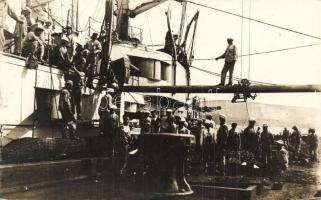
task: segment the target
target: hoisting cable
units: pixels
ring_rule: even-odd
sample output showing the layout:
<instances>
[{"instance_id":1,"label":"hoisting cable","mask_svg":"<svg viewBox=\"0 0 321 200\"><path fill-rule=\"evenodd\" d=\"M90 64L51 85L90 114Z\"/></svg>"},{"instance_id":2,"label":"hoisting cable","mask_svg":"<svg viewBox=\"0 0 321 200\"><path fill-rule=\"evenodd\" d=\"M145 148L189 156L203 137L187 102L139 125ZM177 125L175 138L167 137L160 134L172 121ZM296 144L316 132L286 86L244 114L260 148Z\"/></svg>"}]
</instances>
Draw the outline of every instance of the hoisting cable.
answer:
<instances>
[{"instance_id":1,"label":"hoisting cable","mask_svg":"<svg viewBox=\"0 0 321 200\"><path fill-rule=\"evenodd\" d=\"M213 7L198 3L188 0L187 1L187 2L192 4L207 8L213 10L227 14L235 16L245 18L243 19L247 19L251 21L255 21L255 22L263 24L269 26L284 30L295 33L301 35L316 39L321 40L321 37L308 34L298 31L284 27L259 20L248 17L247 17L237 14L227 11Z\"/></svg>"},{"instance_id":2,"label":"hoisting cable","mask_svg":"<svg viewBox=\"0 0 321 200\"><path fill-rule=\"evenodd\" d=\"M242 0L242 12L241 27L241 56L243 53L243 23L244 19L243 17L244 9L243 5L244 7L244 0ZM240 78L242 78L243 70L243 56L240 57L241 59L240 58L241 62L241 67L240 74Z\"/></svg>"}]
</instances>

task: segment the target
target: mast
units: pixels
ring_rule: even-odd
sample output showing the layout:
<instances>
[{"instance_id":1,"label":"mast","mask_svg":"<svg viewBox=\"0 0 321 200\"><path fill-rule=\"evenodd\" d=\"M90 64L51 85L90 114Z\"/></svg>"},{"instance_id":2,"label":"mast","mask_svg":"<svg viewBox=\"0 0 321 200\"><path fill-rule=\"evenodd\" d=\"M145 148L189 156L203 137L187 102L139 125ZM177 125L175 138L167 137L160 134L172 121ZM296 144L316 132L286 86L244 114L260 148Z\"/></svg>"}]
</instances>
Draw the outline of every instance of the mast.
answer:
<instances>
[{"instance_id":1,"label":"mast","mask_svg":"<svg viewBox=\"0 0 321 200\"><path fill-rule=\"evenodd\" d=\"M129 14L128 16L129 10L129 0L120 0L122 1L117 0L117 9L116 13L117 15L117 19L116 30L119 36L119 39L123 40L127 40L128 38L128 34L129 18Z\"/></svg>"},{"instance_id":2,"label":"mast","mask_svg":"<svg viewBox=\"0 0 321 200\"><path fill-rule=\"evenodd\" d=\"M113 10L113 0L106 0L105 9L105 15L104 19L106 34L102 43L102 50L101 54L102 54L101 64L101 68L99 78L99 85L104 85L109 79L110 72L109 65L110 56L112 43L112 30Z\"/></svg>"},{"instance_id":3,"label":"mast","mask_svg":"<svg viewBox=\"0 0 321 200\"><path fill-rule=\"evenodd\" d=\"M79 0L76 0L76 27L75 27L78 32L79 22Z\"/></svg>"}]
</instances>

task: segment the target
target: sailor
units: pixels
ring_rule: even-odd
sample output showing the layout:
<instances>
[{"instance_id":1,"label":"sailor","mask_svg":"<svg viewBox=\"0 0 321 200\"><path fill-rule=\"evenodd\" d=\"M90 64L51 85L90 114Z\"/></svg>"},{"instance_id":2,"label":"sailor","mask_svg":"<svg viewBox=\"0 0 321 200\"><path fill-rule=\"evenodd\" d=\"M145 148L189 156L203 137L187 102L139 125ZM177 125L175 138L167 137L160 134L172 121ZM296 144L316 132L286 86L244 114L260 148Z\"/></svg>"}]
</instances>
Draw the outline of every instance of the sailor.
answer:
<instances>
[{"instance_id":1,"label":"sailor","mask_svg":"<svg viewBox=\"0 0 321 200\"><path fill-rule=\"evenodd\" d=\"M70 31L72 32L68 35L67 36L69 40L70 46L69 55L70 53L71 60L76 53L76 51L79 33L78 31Z\"/></svg>"},{"instance_id":2,"label":"sailor","mask_svg":"<svg viewBox=\"0 0 321 200\"><path fill-rule=\"evenodd\" d=\"M216 141L216 148L217 158L219 162L222 162L224 157L226 148L228 133L228 128L226 124L226 115L222 114L219 115L220 126L217 132Z\"/></svg>"},{"instance_id":3,"label":"sailor","mask_svg":"<svg viewBox=\"0 0 321 200\"><path fill-rule=\"evenodd\" d=\"M44 32L44 39L47 46L51 46L52 44L52 32L53 34L52 25L52 21L48 19L48 20L45 21Z\"/></svg>"},{"instance_id":4,"label":"sailor","mask_svg":"<svg viewBox=\"0 0 321 200\"><path fill-rule=\"evenodd\" d=\"M282 134L282 139L286 147L288 147L289 143L289 138L290 134L289 130L285 127Z\"/></svg>"},{"instance_id":5,"label":"sailor","mask_svg":"<svg viewBox=\"0 0 321 200\"><path fill-rule=\"evenodd\" d=\"M315 129L310 128L308 132L309 132L308 141L310 155L313 161L318 161L318 137L315 133Z\"/></svg>"},{"instance_id":6,"label":"sailor","mask_svg":"<svg viewBox=\"0 0 321 200\"><path fill-rule=\"evenodd\" d=\"M256 134L256 135L260 136L261 134L261 127L257 127Z\"/></svg>"},{"instance_id":7,"label":"sailor","mask_svg":"<svg viewBox=\"0 0 321 200\"><path fill-rule=\"evenodd\" d=\"M75 66L75 67L72 68L74 72L72 78L73 76L73 81L74 83L72 92L73 96L74 104L76 108L77 115L77 119L82 119L81 112L82 108L81 106L82 88L84 85L84 80L85 76L84 69L84 65L85 63L78 62ZM80 56L82 51L81 45L78 49Z\"/></svg>"},{"instance_id":8,"label":"sailor","mask_svg":"<svg viewBox=\"0 0 321 200\"><path fill-rule=\"evenodd\" d=\"M169 117L174 119L175 122L174 116L172 114L172 109L166 109L166 115L161 118L161 125L160 130L161 128L160 132L164 132L168 131Z\"/></svg>"},{"instance_id":9,"label":"sailor","mask_svg":"<svg viewBox=\"0 0 321 200\"><path fill-rule=\"evenodd\" d=\"M105 95L101 98L100 103L98 110L98 113L100 117L99 124L99 133L102 134L103 134L103 129L105 121L106 118L110 111L110 107L112 106L113 102L113 98L112 96L114 92L114 89L110 88L108 90L107 88Z\"/></svg>"},{"instance_id":10,"label":"sailor","mask_svg":"<svg viewBox=\"0 0 321 200\"><path fill-rule=\"evenodd\" d=\"M209 171L208 170L209 164L213 157L214 147L215 142L215 138L214 129L212 128L212 124L210 120L208 120L208 119L204 121L204 127L201 132L200 143L202 151L203 161L203 170L205 173Z\"/></svg>"},{"instance_id":11,"label":"sailor","mask_svg":"<svg viewBox=\"0 0 321 200\"><path fill-rule=\"evenodd\" d=\"M120 174L123 175L126 169L128 161L128 154L130 145L132 141L132 138L130 134L131 130L129 123L129 117L125 115L123 115L123 122L120 127L120 131L119 138L118 142L120 149L119 149L122 156L121 155L122 161L122 165L121 169Z\"/></svg>"},{"instance_id":12,"label":"sailor","mask_svg":"<svg viewBox=\"0 0 321 200\"><path fill-rule=\"evenodd\" d=\"M229 82L227 86L231 86L233 83L233 76L234 66L236 62L237 58L237 49L235 45L233 44L233 40L232 38L228 38L227 40L228 46L225 51L224 54L216 58L216 60L222 59L223 58L225 59L225 63L221 73L221 81L219 85L220 86L224 86L227 72L229 71Z\"/></svg>"},{"instance_id":13,"label":"sailor","mask_svg":"<svg viewBox=\"0 0 321 200\"><path fill-rule=\"evenodd\" d=\"M206 119L210 121L212 125L212 128L215 128L216 126L215 121L213 119L212 115L206 115Z\"/></svg>"},{"instance_id":14,"label":"sailor","mask_svg":"<svg viewBox=\"0 0 321 200\"><path fill-rule=\"evenodd\" d=\"M28 32L28 28L27 19L30 15L31 13L31 9L28 7L24 7L21 12L20 18L23 22L24 23L16 22L16 23L13 35L14 37L15 46L14 47L14 54L19 55L21 54L22 39L26 36Z\"/></svg>"},{"instance_id":15,"label":"sailor","mask_svg":"<svg viewBox=\"0 0 321 200\"><path fill-rule=\"evenodd\" d=\"M112 104L110 107L110 109L109 114L107 114L104 120L103 133L103 135L106 139L110 147L112 147L114 150L115 144L115 140L119 133L120 123L119 116L116 114L117 106Z\"/></svg>"},{"instance_id":16,"label":"sailor","mask_svg":"<svg viewBox=\"0 0 321 200\"><path fill-rule=\"evenodd\" d=\"M160 127L160 120L158 116L157 115L157 110L156 112L155 110L151 112L151 121L152 133L159 133Z\"/></svg>"},{"instance_id":17,"label":"sailor","mask_svg":"<svg viewBox=\"0 0 321 200\"><path fill-rule=\"evenodd\" d=\"M185 125L186 121L184 117L180 117L180 118L177 129L177 133L180 134L190 134L190 132L186 127Z\"/></svg>"},{"instance_id":18,"label":"sailor","mask_svg":"<svg viewBox=\"0 0 321 200\"><path fill-rule=\"evenodd\" d=\"M166 118L166 122L164 122L168 125L166 125L166 129L163 130L162 133L177 133L177 128L178 128L176 124L175 125L175 120L174 116L171 115Z\"/></svg>"},{"instance_id":19,"label":"sailor","mask_svg":"<svg viewBox=\"0 0 321 200\"><path fill-rule=\"evenodd\" d=\"M240 137L238 133L237 134L236 129L238 124L234 122L234 123L231 124L231 128L228 133L227 142L227 149L231 151L239 151L240 147Z\"/></svg>"},{"instance_id":20,"label":"sailor","mask_svg":"<svg viewBox=\"0 0 321 200\"><path fill-rule=\"evenodd\" d=\"M258 139L256 135L254 127L256 122L256 121L254 118L250 117L249 122L249 124L247 128L245 128L242 142L242 146L243 150L248 151L251 153L256 154L258 148L257 143L258 145Z\"/></svg>"},{"instance_id":21,"label":"sailor","mask_svg":"<svg viewBox=\"0 0 321 200\"><path fill-rule=\"evenodd\" d=\"M264 124L263 125L263 131L260 138L259 143L261 145L262 151L262 162L265 166L269 166L271 165L272 157L272 153L273 135L268 130L268 125Z\"/></svg>"},{"instance_id":22,"label":"sailor","mask_svg":"<svg viewBox=\"0 0 321 200\"><path fill-rule=\"evenodd\" d=\"M293 126L292 129L293 129L293 133L291 135L291 141L294 147L294 154L297 156L299 156L301 148L301 133L297 127L298 126Z\"/></svg>"},{"instance_id":23,"label":"sailor","mask_svg":"<svg viewBox=\"0 0 321 200\"><path fill-rule=\"evenodd\" d=\"M65 82L65 86L61 91L59 99L59 110L62 116L63 126L63 128L62 137L65 138L73 137L75 135L68 135L74 132L70 131L69 132L71 123L74 121L74 117L72 111L72 107L71 92L73 84L74 83L70 80L69 80Z\"/></svg>"},{"instance_id":24,"label":"sailor","mask_svg":"<svg viewBox=\"0 0 321 200\"><path fill-rule=\"evenodd\" d=\"M289 155L287 150L285 149L284 144L282 140L281 140L276 141L276 142L278 149L276 156L277 166L277 173L280 175L284 174L283 173L283 171L287 170L289 161Z\"/></svg>"},{"instance_id":25,"label":"sailor","mask_svg":"<svg viewBox=\"0 0 321 200\"><path fill-rule=\"evenodd\" d=\"M13 11L11 7L7 1L8 0L0 0L0 51L2 51L4 50L5 42L4 29L6 29L7 28L6 23L6 19L7 15L8 15L16 21L20 23L24 23L24 21L19 18L17 14Z\"/></svg>"},{"instance_id":26,"label":"sailor","mask_svg":"<svg viewBox=\"0 0 321 200\"><path fill-rule=\"evenodd\" d=\"M65 77L63 78L68 79L69 77L69 71L71 64L70 56L68 52L69 42L68 38L66 36L62 36L61 41L61 46L59 47L58 62L58 67L65 72Z\"/></svg>"},{"instance_id":27,"label":"sailor","mask_svg":"<svg viewBox=\"0 0 321 200\"><path fill-rule=\"evenodd\" d=\"M41 41L41 37L43 33L44 29L42 26L37 26L34 30L34 32L29 32L25 37L22 42L22 48L21 55L24 57L29 57L30 60L31 56L34 60L38 60L41 62L45 62L42 60L44 53L44 43L42 39Z\"/></svg>"},{"instance_id":28,"label":"sailor","mask_svg":"<svg viewBox=\"0 0 321 200\"><path fill-rule=\"evenodd\" d=\"M142 134L151 133L151 124L150 111L146 109L145 108L142 112L140 123L141 131Z\"/></svg>"}]
</instances>

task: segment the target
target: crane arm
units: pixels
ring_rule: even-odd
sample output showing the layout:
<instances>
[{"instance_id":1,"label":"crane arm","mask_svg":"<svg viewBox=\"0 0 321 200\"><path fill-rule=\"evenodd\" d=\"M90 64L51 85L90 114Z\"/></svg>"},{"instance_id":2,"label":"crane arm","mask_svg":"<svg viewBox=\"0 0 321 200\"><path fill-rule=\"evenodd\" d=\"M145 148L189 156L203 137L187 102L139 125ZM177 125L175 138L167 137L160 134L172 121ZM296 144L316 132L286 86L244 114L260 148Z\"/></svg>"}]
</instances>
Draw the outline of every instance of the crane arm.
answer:
<instances>
[{"instance_id":1,"label":"crane arm","mask_svg":"<svg viewBox=\"0 0 321 200\"><path fill-rule=\"evenodd\" d=\"M134 9L129 11L129 16L133 18L134 17L137 15L142 13L148 10L165 2L169 0L153 0L148 2L147 2L140 5L135 8ZM175 1L181 2L184 0L177 0Z\"/></svg>"}]
</instances>

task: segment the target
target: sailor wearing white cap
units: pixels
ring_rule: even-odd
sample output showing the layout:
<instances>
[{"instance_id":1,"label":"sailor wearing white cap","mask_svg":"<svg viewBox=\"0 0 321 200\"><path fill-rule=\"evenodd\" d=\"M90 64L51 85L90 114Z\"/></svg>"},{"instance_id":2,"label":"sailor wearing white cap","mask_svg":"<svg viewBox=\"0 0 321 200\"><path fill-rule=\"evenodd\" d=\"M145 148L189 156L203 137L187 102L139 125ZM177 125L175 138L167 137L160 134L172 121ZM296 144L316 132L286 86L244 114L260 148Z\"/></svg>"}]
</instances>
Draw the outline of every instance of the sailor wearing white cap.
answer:
<instances>
[{"instance_id":1,"label":"sailor wearing white cap","mask_svg":"<svg viewBox=\"0 0 321 200\"><path fill-rule=\"evenodd\" d=\"M232 85L233 83L233 78L234 66L237 59L237 49L235 45L233 43L233 39L231 38L227 38L228 48L227 46L226 50L223 55L220 56L215 59L218 60L223 58L225 59L225 63L221 73L221 81L219 85L220 86L224 86L227 72L229 71L229 81L228 86Z\"/></svg>"},{"instance_id":2,"label":"sailor wearing white cap","mask_svg":"<svg viewBox=\"0 0 321 200\"><path fill-rule=\"evenodd\" d=\"M247 128L245 128L244 132L244 136L242 142L242 147L245 151L249 151L251 153L255 154L257 153L258 145L258 137L256 134L254 127L256 122L255 118L251 117L249 119L249 124Z\"/></svg>"}]
</instances>

